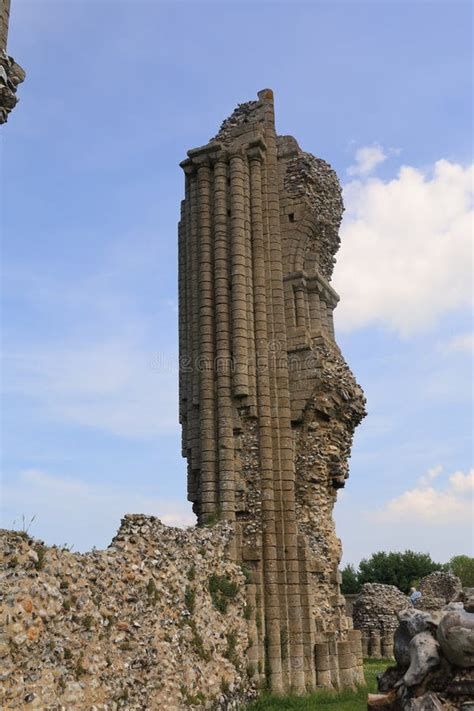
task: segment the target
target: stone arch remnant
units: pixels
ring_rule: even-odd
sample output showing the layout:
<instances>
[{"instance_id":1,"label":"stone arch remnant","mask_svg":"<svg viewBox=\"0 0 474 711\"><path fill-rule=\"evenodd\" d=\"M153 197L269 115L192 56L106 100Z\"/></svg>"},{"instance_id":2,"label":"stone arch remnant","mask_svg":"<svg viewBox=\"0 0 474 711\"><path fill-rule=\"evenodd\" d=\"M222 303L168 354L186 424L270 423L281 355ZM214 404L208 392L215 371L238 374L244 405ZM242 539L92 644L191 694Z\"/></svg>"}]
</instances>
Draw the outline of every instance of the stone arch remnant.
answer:
<instances>
[{"instance_id":1,"label":"stone arch remnant","mask_svg":"<svg viewBox=\"0 0 474 711\"><path fill-rule=\"evenodd\" d=\"M226 518L235 530L229 554L247 569L250 647L247 655L255 677L266 678L274 691L303 690L320 686L350 686L363 680L360 632L349 628L339 587L340 542L335 533L332 512L338 490L346 482L353 431L365 414L365 400L334 339L333 312L339 298L330 284L343 206L337 175L326 162L302 151L293 137L276 135L273 93L267 89L258 93L258 100L239 105L208 144L191 150L181 165L185 174L185 192L179 225L180 420L182 425L182 452L188 463L188 495L200 525Z\"/></svg>"}]
</instances>

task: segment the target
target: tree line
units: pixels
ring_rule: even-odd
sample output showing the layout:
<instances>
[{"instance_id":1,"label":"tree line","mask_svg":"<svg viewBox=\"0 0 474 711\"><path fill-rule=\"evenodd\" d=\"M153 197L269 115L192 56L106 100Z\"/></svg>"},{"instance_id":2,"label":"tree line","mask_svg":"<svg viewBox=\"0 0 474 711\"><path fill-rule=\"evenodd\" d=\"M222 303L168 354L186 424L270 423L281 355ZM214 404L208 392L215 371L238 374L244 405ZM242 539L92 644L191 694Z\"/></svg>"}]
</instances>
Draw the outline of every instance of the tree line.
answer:
<instances>
[{"instance_id":1,"label":"tree line","mask_svg":"<svg viewBox=\"0 0 474 711\"><path fill-rule=\"evenodd\" d=\"M410 587L416 587L421 578L435 571L443 571L450 572L459 577L464 587L474 587L474 558L464 555L453 556L449 562L443 564L433 561L429 554L407 550L403 552L376 552L366 559L361 560L357 569L349 564L342 569L342 582L341 589L344 594L358 594L364 583L381 583L395 586L408 595Z\"/></svg>"}]
</instances>

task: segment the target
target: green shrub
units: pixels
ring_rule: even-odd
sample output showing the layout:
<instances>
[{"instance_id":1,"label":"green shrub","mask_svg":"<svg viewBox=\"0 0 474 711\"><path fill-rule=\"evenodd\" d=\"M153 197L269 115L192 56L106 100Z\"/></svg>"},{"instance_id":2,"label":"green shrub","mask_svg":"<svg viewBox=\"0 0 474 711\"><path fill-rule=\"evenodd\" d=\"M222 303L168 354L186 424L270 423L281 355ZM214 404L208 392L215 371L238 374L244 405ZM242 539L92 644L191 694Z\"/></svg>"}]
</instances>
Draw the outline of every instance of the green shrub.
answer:
<instances>
[{"instance_id":1,"label":"green shrub","mask_svg":"<svg viewBox=\"0 0 474 711\"><path fill-rule=\"evenodd\" d=\"M246 584L250 584L253 582L252 573L248 566L244 563L241 564L241 569L243 574L245 578L245 582Z\"/></svg>"},{"instance_id":2,"label":"green shrub","mask_svg":"<svg viewBox=\"0 0 474 711\"><path fill-rule=\"evenodd\" d=\"M225 576L219 576L215 574L212 574L209 579L209 589L214 607L223 614L227 612L229 600L234 599L239 590L238 584Z\"/></svg>"},{"instance_id":3,"label":"green shrub","mask_svg":"<svg viewBox=\"0 0 474 711\"><path fill-rule=\"evenodd\" d=\"M40 543L38 543L34 546L34 550L39 558L35 563L36 570L41 570L44 566L46 553L47 549L46 546Z\"/></svg>"},{"instance_id":4,"label":"green shrub","mask_svg":"<svg viewBox=\"0 0 474 711\"><path fill-rule=\"evenodd\" d=\"M155 583L153 578L149 578L146 588L147 597L150 604L156 604L159 598L158 591Z\"/></svg>"},{"instance_id":5,"label":"green shrub","mask_svg":"<svg viewBox=\"0 0 474 711\"><path fill-rule=\"evenodd\" d=\"M191 643L193 648L195 652L203 661L208 662L211 660L211 653L206 649L205 649L203 640L201 636L197 630L195 622L193 620L189 620L188 623L190 626L193 634Z\"/></svg>"},{"instance_id":6,"label":"green shrub","mask_svg":"<svg viewBox=\"0 0 474 711\"><path fill-rule=\"evenodd\" d=\"M86 615L83 620L83 625L86 630L90 631L93 625L93 623L94 619L92 615Z\"/></svg>"},{"instance_id":7,"label":"green shrub","mask_svg":"<svg viewBox=\"0 0 474 711\"><path fill-rule=\"evenodd\" d=\"M195 608L195 601L196 595L195 590L188 586L187 586L185 590L185 605L191 616L194 612Z\"/></svg>"},{"instance_id":8,"label":"green shrub","mask_svg":"<svg viewBox=\"0 0 474 711\"><path fill-rule=\"evenodd\" d=\"M235 632L230 632L226 634L227 647L224 653L224 657L228 659L235 667L239 667L239 660L236 649L237 647L237 638Z\"/></svg>"}]
</instances>

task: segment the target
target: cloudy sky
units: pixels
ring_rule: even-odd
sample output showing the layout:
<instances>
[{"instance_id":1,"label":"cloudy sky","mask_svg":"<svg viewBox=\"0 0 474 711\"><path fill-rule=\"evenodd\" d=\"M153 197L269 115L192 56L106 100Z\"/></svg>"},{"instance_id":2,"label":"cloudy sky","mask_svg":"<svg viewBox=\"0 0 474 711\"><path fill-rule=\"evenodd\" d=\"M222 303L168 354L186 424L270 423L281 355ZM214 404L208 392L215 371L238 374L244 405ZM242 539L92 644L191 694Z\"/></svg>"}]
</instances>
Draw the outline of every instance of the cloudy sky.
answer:
<instances>
[{"instance_id":1,"label":"cloudy sky","mask_svg":"<svg viewBox=\"0 0 474 711\"><path fill-rule=\"evenodd\" d=\"M344 184L346 210L334 283L342 298L336 317L338 340L368 399L368 416L356 433L349 481L336 507L337 526L348 563L379 550L424 550L442 562L457 553L472 553L472 318L472 144L471 3L460 0L220 2L141 0L13 0L9 50L28 72L20 102L3 131L3 313L2 524L8 528L36 516L30 532L50 543L67 543L79 550L107 545L125 511L154 513L168 523L189 524L194 520L185 496L185 463L180 457L176 376L177 318L176 225L184 180L178 165L189 148L205 144L237 103L254 98L259 88L270 87L275 90L278 131L295 135L303 148L331 162Z\"/></svg>"}]
</instances>

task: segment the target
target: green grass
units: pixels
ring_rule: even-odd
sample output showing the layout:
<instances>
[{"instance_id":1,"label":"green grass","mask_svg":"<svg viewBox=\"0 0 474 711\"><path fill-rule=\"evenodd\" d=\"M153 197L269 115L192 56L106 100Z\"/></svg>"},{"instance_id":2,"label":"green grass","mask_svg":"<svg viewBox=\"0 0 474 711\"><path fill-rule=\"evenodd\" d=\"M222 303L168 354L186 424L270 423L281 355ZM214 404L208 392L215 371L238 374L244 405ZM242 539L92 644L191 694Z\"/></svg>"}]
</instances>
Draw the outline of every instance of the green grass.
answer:
<instances>
[{"instance_id":1,"label":"green grass","mask_svg":"<svg viewBox=\"0 0 474 711\"><path fill-rule=\"evenodd\" d=\"M328 690L322 690L303 696L290 695L282 697L271 694L264 694L255 702L247 707L247 711L259 711L293 709L300 711L367 711L367 694L376 692L376 674L384 670L392 662L385 660L365 660L364 669L367 686L361 687L356 691L332 692Z\"/></svg>"}]
</instances>

